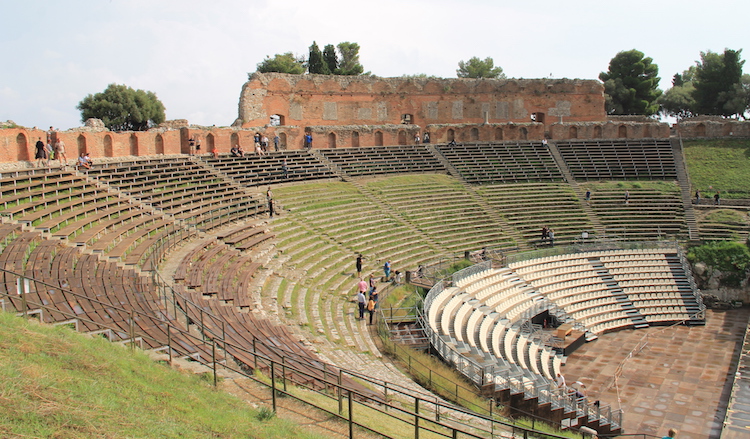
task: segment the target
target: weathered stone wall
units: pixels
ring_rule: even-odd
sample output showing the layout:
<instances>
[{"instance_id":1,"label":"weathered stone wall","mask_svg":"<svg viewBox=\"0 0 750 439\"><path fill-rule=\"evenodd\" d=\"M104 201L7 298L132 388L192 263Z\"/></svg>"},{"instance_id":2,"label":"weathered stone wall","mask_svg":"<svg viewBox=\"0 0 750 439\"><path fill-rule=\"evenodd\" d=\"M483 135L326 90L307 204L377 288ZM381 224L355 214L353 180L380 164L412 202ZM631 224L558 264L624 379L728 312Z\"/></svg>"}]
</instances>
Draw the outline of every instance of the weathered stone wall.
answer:
<instances>
[{"instance_id":1,"label":"weathered stone wall","mask_svg":"<svg viewBox=\"0 0 750 439\"><path fill-rule=\"evenodd\" d=\"M750 122L746 121L738 121L722 119L717 120L702 118L697 120L689 119L681 121L677 126L678 133L684 138L725 137L729 136L750 137Z\"/></svg>"},{"instance_id":2,"label":"weathered stone wall","mask_svg":"<svg viewBox=\"0 0 750 439\"><path fill-rule=\"evenodd\" d=\"M564 123L554 123L549 126L549 137L556 140L579 139L591 139L604 138L609 139L620 138L627 139L650 138L668 138L670 135L670 128L668 124L653 121L644 123L638 122L629 122L617 120L618 121L590 122Z\"/></svg>"},{"instance_id":3,"label":"weathered stone wall","mask_svg":"<svg viewBox=\"0 0 750 439\"><path fill-rule=\"evenodd\" d=\"M367 76L293 75L274 73L256 74L243 87L240 98L238 120L245 126L259 126L268 124L272 115L282 116L282 125L291 124L322 126L411 124L419 125L463 123L525 123L533 121L542 122L551 117L553 121L562 116L568 121L600 121L605 119L603 85L597 80L543 79L503 79L380 78Z\"/></svg>"}]
</instances>

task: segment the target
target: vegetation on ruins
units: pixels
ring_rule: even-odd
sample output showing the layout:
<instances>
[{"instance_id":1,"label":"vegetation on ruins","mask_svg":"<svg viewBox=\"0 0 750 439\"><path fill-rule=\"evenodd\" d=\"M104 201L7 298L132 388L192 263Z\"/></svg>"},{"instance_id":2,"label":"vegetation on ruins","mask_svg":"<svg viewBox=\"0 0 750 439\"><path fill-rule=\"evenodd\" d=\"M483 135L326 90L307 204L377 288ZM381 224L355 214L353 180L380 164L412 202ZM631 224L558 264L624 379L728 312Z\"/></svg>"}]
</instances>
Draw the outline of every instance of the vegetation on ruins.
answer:
<instances>
[{"instance_id":1,"label":"vegetation on ruins","mask_svg":"<svg viewBox=\"0 0 750 439\"><path fill-rule=\"evenodd\" d=\"M687 258L691 263L702 262L706 264L709 268L721 271L724 275L722 278L722 284L732 287L738 287L745 278L750 267L750 251L747 245L742 243L727 241L716 241L706 243L702 245L690 248L687 254Z\"/></svg>"},{"instance_id":2,"label":"vegetation on ruins","mask_svg":"<svg viewBox=\"0 0 750 439\"><path fill-rule=\"evenodd\" d=\"M502 67L499 66L495 67L494 60L490 57L488 57L483 60L477 57L473 57L466 61L461 60L458 64L459 68L456 70L458 78L480 78L503 79L505 78Z\"/></svg>"},{"instance_id":3,"label":"vegetation on ruins","mask_svg":"<svg viewBox=\"0 0 750 439\"><path fill-rule=\"evenodd\" d=\"M681 74L675 74L672 81L673 87L666 91L659 101L662 108L662 113L680 118L689 117L695 115L717 115L727 117L746 118L745 114L750 108L750 75L741 73L745 61L740 59L741 49L737 51L726 49L721 55L710 51L701 53L701 60Z\"/></svg>"},{"instance_id":4,"label":"vegetation on ruins","mask_svg":"<svg viewBox=\"0 0 750 439\"><path fill-rule=\"evenodd\" d=\"M112 131L144 131L165 121L165 107L153 92L141 90L135 90L125 85L111 84L102 92L87 96L77 105L77 109L81 111L81 119L83 123L90 118L101 119L105 126Z\"/></svg>"},{"instance_id":5,"label":"vegetation on ruins","mask_svg":"<svg viewBox=\"0 0 750 439\"><path fill-rule=\"evenodd\" d=\"M320 49L314 40L311 46L310 45L307 66L308 72L312 74L332 74L327 64L324 60L323 53Z\"/></svg>"},{"instance_id":6,"label":"vegetation on ruins","mask_svg":"<svg viewBox=\"0 0 750 439\"><path fill-rule=\"evenodd\" d=\"M283 54L277 54L272 58L267 56L265 60L257 64L257 72L262 73L268 73L272 72L294 74L301 74L305 73L305 61L303 57L296 57L291 51Z\"/></svg>"},{"instance_id":7,"label":"vegetation on ruins","mask_svg":"<svg viewBox=\"0 0 750 439\"><path fill-rule=\"evenodd\" d=\"M658 67L650 57L645 57L643 53L634 49L620 52L610 61L608 72L600 72L599 79L604 83L606 98L606 110L608 114L623 115L654 115L659 109L657 98L663 93L658 88L659 81L658 72Z\"/></svg>"}]
</instances>

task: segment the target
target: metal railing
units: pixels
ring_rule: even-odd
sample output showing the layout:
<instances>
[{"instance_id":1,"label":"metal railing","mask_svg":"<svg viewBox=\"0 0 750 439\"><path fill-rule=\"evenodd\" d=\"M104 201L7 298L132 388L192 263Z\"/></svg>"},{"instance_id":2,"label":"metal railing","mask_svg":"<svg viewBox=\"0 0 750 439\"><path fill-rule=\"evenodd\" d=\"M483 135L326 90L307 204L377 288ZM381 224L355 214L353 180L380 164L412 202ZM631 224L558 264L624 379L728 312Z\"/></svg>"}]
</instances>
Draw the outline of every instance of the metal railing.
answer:
<instances>
[{"instance_id":1,"label":"metal railing","mask_svg":"<svg viewBox=\"0 0 750 439\"><path fill-rule=\"evenodd\" d=\"M167 352L170 362L175 355L188 356L212 370L214 384L218 383L219 371L223 369L230 370L271 388L273 410L277 410L276 395L284 394L348 422L351 438L355 426L391 438L383 424L369 416L355 414L361 410L375 410L413 430L415 437L419 437L420 432L427 432L446 438L465 437L469 438L504 437L520 434L526 437L540 436L558 438L562 436L497 421L490 416L484 416L443 401L431 394L415 392L385 381L373 379L366 375L334 367L319 361L302 364L300 355L253 338L251 346L242 346L229 341L217 332L205 325L205 321L216 320L216 324L223 328L224 322L173 292L173 300L165 302L175 315L182 315L189 323L197 325L197 336L185 327L176 326L174 317L168 317L170 309L165 309L157 316L101 302L70 290L64 290L65 294L95 303L107 310L129 316L127 322L127 338L117 340L115 334L122 336L122 327L92 320L85 315L69 312L30 299L39 288L61 290L59 286L46 282L30 279L12 271L0 269L6 280L5 285L16 284L16 291L0 291L0 310L14 311L21 316L36 316L46 321L45 313L61 316L65 319L49 323L69 324L79 331L104 334L111 340L137 347L158 346L152 349ZM140 329L138 322L145 324L150 322L165 329L165 339L159 340ZM329 404L320 403L315 397L288 388L289 382L328 397ZM251 372L258 369L267 371L269 380L259 379ZM273 351L278 359L262 354L262 350ZM167 300L168 294L159 291L160 299ZM188 342L197 352L184 348ZM362 383L360 387L346 383Z\"/></svg>"}]
</instances>

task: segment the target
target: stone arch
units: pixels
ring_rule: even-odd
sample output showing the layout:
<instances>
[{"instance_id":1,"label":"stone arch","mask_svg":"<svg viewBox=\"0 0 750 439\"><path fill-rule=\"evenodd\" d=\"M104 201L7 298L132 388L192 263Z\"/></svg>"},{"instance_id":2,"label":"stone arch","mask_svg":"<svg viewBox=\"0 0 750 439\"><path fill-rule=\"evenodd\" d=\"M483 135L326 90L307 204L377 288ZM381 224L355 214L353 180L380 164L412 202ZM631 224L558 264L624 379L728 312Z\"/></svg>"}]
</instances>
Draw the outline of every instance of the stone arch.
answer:
<instances>
[{"instance_id":1,"label":"stone arch","mask_svg":"<svg viewBox=\"0 0 750 439\"><path fill-rule=\"evenodd\" d=\"M732 125L732 123L724 123L722 126L722 135L725 136L731 136L733 132Z\"/></svg>"},{"instance_id":2,"label":"stone arch","mask_svg":"<svg viewBox=\"0 0 750 439\"><path fill-rule=\"evenodd\" d=\"M133 156L135 156L139 155L139 143L138 138L135 133L132 133L129 138L129 154Z\"/></svg>"},{"instance_id":3,"label":"stone arch","mask_svg":"<svg viewBox=\"0 0 750 439\"><path fill-rule=\"evenodd\" d=\"M455 140L455 131L452 129L448 129L446 135L447 133L447 141L450 142Z\"/></svg>"},{"instance_id":4,"label":"stone arch","mask_svg":"<svg viewBox=\"0 0 750 439\"><path fill-rule=\"evenodd\" d=\"M374 134L374 142L375 146L383 146L383 133L380 131L376 131Z\"/></svg>"},{"instance_id":5,"label":"stone arch","mask_svg":"<svg viewBox=\"0 0 750 439\"><path fill-rule=\"evenodd\" d=\"M528 136L528 132L527 128L523 127L522 126L519 130L519 139L522 140L527 140Z\"/></svg>"},{"instance_id":6,"label":"stone arch","mask_svg":"<svg viewBox=\"0 0 750 439\"><path fill-rule=\"evenodd\" d=\"M351 146L354 147L359 147L360 145L359 132L355 131L353 131L351 135Z\"/></svg>"},{"instance_id":7,"label":"stone arch","mask_svg":"<svg viewBox=\"0 0 750 439\"><path fill-rule=\"evenodd\" d=\"M624 125L620 125L618 128L618 138L627 138L627 127Z\"/></svg>"},{"instance_id":8,"label":"stone arch","mask_svg":"<svg viewBox=\"0 0 750 439\"><path fill-rule=\"evenodd\" d=\"M651 126L647 124L644 124L643 126L643 130L642 137L644 138L648 138L652 137L651 132Z\"/></svg>"},{"instance_id":9,"label":"stone arch","mask_svg":"<svg viewBox=\"0 0 750 439\"><path fill-rule=\"evenodd\" d=\"M113 142L112 137L110 134L106 134L103 139L104 155L106 157L112 157L114 156L113 149Z\"/></svg>"},{"instance_id":10,"label":"stone arch","mask_svg":"<svg viewBox=\"0 0 750 439\"><path fill-rule=\"evenodd\" d=\"M695 131L697 137L705 137L706 135L706 128L704 124L703 123L699 123L696 127Z\"/></svg>"},{"instance_id":11,"label":"stone arch","mask_svg":"<svg viewBox=\"0 0 750 439\"><path fill-rule=\"evenodd\" d=\"M470 140L474 141L478 141L479 139L479 132L478 128L474 127L475 128L471 128L470 133Z\"/></svg>"},{"instance_id":12,"label":"stone arch","mask_svg":"<svg viewBox=\"0 0 750 439\"><path fill-rule=\"evenodd\" d=\"M504 139L504 135L503 130L501 127L497 127L494 132L494 136L495 140L502 140Z\"/></svg>"},{"instance_id":13,"label":"stone arch","mask_svg":"<svg viewBox=\"0 0 750 439\"><path fill-rule=\"evenodd\" d=\"M155 138L155 154L164 154L164 140L161 134L157 134Z\"/></svg>"},{"instance_id":14,"label":"stone arch","mask_svg":"<svg viewBox=\"0 0 750 439\"><path fill-rule=\"evenodd\" d=\"M398 133L398 137L397 141L398 145L405 145L407 144L406 139L406 133L404 130L400 130Z\"/></svg>"},{"instance_id":15,"label":"stone arch","mask_svg":"<svg viewBox=\"0 0 750 439\"><path fill-rule=\"evenodd\" d=\"M573 139L577 139L578 137L578 132L577 127L573 126L572 125L569 129L568 138Z\"/></svg>"},{"instance_id":16,"label":"stone arch","mask_svg":"<svg viewBox=\"0 0 750 439\"><path fill-rule=\"evenodd\" d=\"M594 127L593 133L593 137L594 139L598 139L602 138L602 127L598 125Z\"/></svg>"},{"instance_id":17,"label":"stone arch","mask_svg":"<svg viewBox=\"0 0 750 439\"><path fill-rule=\"evenodd\" d=\"M77 156L75 157L80 157L80 155L85 153L88 152L87 149L87 142L86 138L83 134L79 134L77 138Z\"/></svg>"},{"instance_id":18,"label":"stone arch","mask_svg":"<svg viewBox=\"0 0 750 439\"><path fill-rule=\"evenodd\" d=\"M337 142L336 134L332 132L331 132L327 135L328 147L331 148L336 148L336 140Z\"/></svg>"},{"instance_id":19,"label":"stone arch","mask_svg":"<svg viewBox=\"0 0 750 439\"><path fill-rule=\"evenodd\" d=\"M20 133L16 136L17 154L17 160L30 160L30 155L28 149L28 141L27 137L24 133Z\"/></svg>"},{"instance_id":20,"label":"stone arch","mask_svg":"<svg viewBox=\"0 0 750 439\"><path fill-rule=\"evenodd\" d=\"M210 153L210 152L214 150L215 146L215 138L213 134L209 132L206 137L206 147L205 151Z\"/></svg>"},{"instance_id":21,"label":"stone arch","mask_svg":"<svg viewBox=\"0 0 750 439\"><path fill-rule=\"evenodd\" d=\"M230 137L230 148L234 147L235 145L239 145L239 135L235 132L236 133L232 133Z\"/></svg>"},{"instance_id":22,"label":"stone arch","mask_svg":"<svg viewBox=\"0 0 750 439\"><path fill-rule=\"evenodd\" d=\"M279 144L280 149L284 149L285 150L287 146L287 134L285 133L279 133L280 145Z\"/></svg>"}]
</instances>

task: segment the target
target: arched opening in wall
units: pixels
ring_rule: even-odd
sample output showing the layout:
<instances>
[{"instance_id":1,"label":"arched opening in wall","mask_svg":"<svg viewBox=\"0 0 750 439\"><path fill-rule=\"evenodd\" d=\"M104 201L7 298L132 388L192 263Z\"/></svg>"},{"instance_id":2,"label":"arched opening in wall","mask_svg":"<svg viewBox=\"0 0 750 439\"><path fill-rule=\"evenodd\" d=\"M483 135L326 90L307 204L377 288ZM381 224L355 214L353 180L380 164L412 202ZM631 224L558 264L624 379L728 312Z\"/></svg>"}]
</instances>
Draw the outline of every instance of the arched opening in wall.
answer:
<instances>
[{"instance_id":1,"label":"arched opening in wall","mask_svg":"<svg viewBox=\"0 0 750 439\"><path fill-rule=\"evenodd\" d=\"M412 124L414 120L414 118L412 114L403 114L401 117L401 123L404 124Z\"/></svg>"},{"instance_id":2,"label":"arched opening in wall","mask_svg":"<svg viewBox=\"0 0 750 439\"><path fill-rule=\"evenodd\" d=\"M138 139L137 137L134 133L130 135L129 140L129 154L133 156L135 156L139 155L138 148Z\"/></svg>"},{"instance_id":3,"label":"arched opening in wall","mask_svg":"<svg viewBox=\"0 0 750 439\"><path fill-rule=\"evenodd\" d=\"M17 150L17 160L29 160L30 156L28 150L28 139L24 133L19 133L16 138Z\"/></svg>"},{"instance_id":4,"label":"arched opening in wall","mask_svg":"<svg viewBox=\"0 0 750 439\"><path fill-rule=\"evenodd\" d=\"M624 125L620 125L618 128L618 137L621 138L627 138L627 127Z\"/></svg>"},{"instance_id":5,"label":"arched opening in wall","mask_svg":"<svg viewBox=\"0 0 750 439\"><path fill-rule=\"evenodd\" d=\"M722 127L722 135L725 136L729 136L733 135L732 123L724 123Z\"/></svg>"},{"instance_id":6,"label":"arched opening in wall","mask_svg":"<svg viewBox=\"0 0 750 439\"><path fill-rule=\"evenodd\" d=\"M285 133L279 133L279 148L283 150L286 150L287 146L287 134Z\"/></svg>"},{"instance_id":7,"label":"arched opening in wall","mask_svg":"<svg viewBox=\"0 0 750 439\"><path fill-rule=\"evenodd\" d=\"M357 131L353 131L351 137L351 146L354 147L360 147L359 134Z\"/></svg>"},{"instance_id":8,"label":"arched opening in wall","mask_svg":"<svg viewBox=\"0 0 750 439\"><path fill-rule=\"evenodd\" d=\"M545 113L541 112L536 112L531 114L531 120L532 122L536 122L544 124L545 122Z\"/></svg>"},{"instance_id":9,"label":"arched opening in wall","mask_svg":"<svg viewBox=\"0 0 750 439\"><path fill-rule=\"evenodd\" d=\"M214 150L215 146L215 139L213 134L209 133L206 137L206 146L205 151L209 153L210 153Z\"/></svg>"},{"instance_id":10,"label":"arched opening in wall","mask_svg":"<svg viewBox=\"0 0 750 439\"><path fill-rule=\"evenodd\" d=\"M593 132L593 137L594 139L598 139L602 138L602 127L600 126L595 126Z\"/></svg>"},{"instance_id":11,"label":"arched opening in wall","mask_svg":"<svg viewBox=\"0 0 750 439\"><path fill-rule=\"evenodd\" d=\"M651 129L650 125L646 124L643 125L643 130L642 137L644 138L648 138L652 137L651 133Z\"/></svg>"},{"instance_id":12,"label":"arched opening in wall","mask_svg":"<svg viewBox=\"0 0 750 439\"><path fill-rule=\"evenodd\" d=\"M155 138L155 154L164 154L164 142L163 138L161 134L157 134Z\"/></svg>"},{"instance_id":13,"label":"arched opening in wall","mask_svg":"<svg viewBox=\"0 0 750 439\"><path fill-rule=\"evenodd\" d=\"M80 134L77 139L77 151L78 149L77 157L87 152L87 143L86 139L83 134Z\"/></svg>"},{"instance_id":14,"label":"arched opening in wall","mask_svg":"<svg viewBox=\"0 0 750 439\"><path fill-rule=\"evenodd\" d=\"M278 126L285 125L285 115L274 114L270 116L269 125L272 126Z\"/></svg>"},{"instance_id":15,"label":"arched opening in wall","mask_svg":"<svg viewBox=\"0 0 750 439\"><path fill-rule=\"evenodd\" d=\"M402 130L398 132L398 140L397 138L398 145L406 145L406 132Z\"/></svg>"},{"instance_id":16,"label":"arched opening in wall","mask_svg":"<svg viewBox=\"0 0 750 439\"><path fill-rule=\"evenodd\" d=\"M374 142L375 146L383 146L383 133L379 131L376 131L374 135Z\"/></svg>"},{"instance_id":17,"label":"arched opening in wall","mask_svg":"<svg viewBox=\"0 0 750 439\"><path fill-rule=\"evenodd\" d=\"M706 128L704 124L702 123L701 123L696 126L696 136L699 137L705 137L706 135Z\"/></svg>"},{"instance_id":18,"label":"arched opening in wall","mask_svg":"<svg viewBox=\"0 0 750 439\"><path fill-rule=\"evenodd\" d=\"M447 132L447 141L450 142L454 141L455 139L455 131L452 129L448 129Z\"/></svg>"},{"instance_id":19,"label":"arched opening in wall","mask_svg":"<svg viewBox=\"0 0 750 439\"><path fill-rule=\"evenodd\" d=\"M472 128L470 131L470 140L474 141L478 141L479 139L479 130L476 128Z\"/></svg>"},{"instance_id":20,"label":"arched opening in wall","mask_svg":"<svg viewBox=\"0 0 750 439\"><path fill-rule=\"evenodd\" d=\"M528 136L528 131L525 127L521 127L519 131L519 136L520 140L527 140Z\"/></svg>"},{"instance_id":21,"label":"arched opening in wall","mask_svg":"<svg viewBox=\"0 0 750 439\"><path fill-rule=\"evenodd\" d=\"M329 133L327 137L328 143L328 148L336 148L336 137L335 133Z\"/></svg>"},{"instance_id":22,"label":"arched opening in wall","mask_svg":"<svg viewBox=\"0 0 750 439\"><path fill-rule=\"evenodd\" d=\"M504 136L503 129L499 127L495 129L494 135L494 139L497 140L503 140Z\"/></svg>"},{"instance_id":23,"label":"arched opening in wall","mask_svg":"<svg viewBox=\"0 0 750 439\"><path fill-rule=\"evenodd\" d=\"M108 135L105 135L103 140L104 152L104 156L107 157L112 157L114 156L113 151L113 143L111 135L107 134Z\"/></svg>"},{"instance_id":24,"label":"arched opening in wall","mask_svg":"<svg viewBox=\"0 0 750 439\"><path fill-rule=\"evenodd\" d=\"M232 134L230 137L230 148L235 146L238 145L239 145L239 135L236 133L232 133Z\"/></svg>"},{"instance_id":25,"label":"arched opening in wall","mask_svg":"<svg viewBox=\"0 0 750 439\"><path fill-rule=\"evenodd\" d=\"M569 132L568 137L572 139L576 139L578 138L578 134L577 127L573 126L572 125L569 129Z\"/></svg>"}]
</instances>

